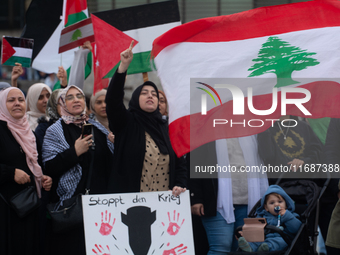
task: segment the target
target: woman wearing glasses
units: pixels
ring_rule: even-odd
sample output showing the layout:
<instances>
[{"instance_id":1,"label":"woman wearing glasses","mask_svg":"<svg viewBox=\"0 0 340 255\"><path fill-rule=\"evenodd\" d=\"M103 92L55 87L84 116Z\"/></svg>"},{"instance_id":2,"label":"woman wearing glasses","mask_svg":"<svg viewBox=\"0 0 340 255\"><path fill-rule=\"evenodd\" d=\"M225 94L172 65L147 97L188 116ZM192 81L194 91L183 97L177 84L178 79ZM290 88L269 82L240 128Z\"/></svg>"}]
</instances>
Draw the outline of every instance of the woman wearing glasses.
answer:
<instances>
[{"instance_id":1,"label":"woman wearing glasses","mask_svg":"<svg viewBox=\"0 0 340 255\"><path fill-rule=\"evenodd\" d=\"M99 123L88 118L85 113L85 96L82 90L75 86L70 86L63 90L60 95L61 109L61 118L55 123L47 129L43 145L43 162L46 168L46 172L55 178L56 185L52 186L51 202L61 202L86 191L85 190L90 167L91 155L89 149L95 145L93 169L89 188L91 194L101 194L106 192L107 188L107 184L113 152L113 145L108 139L109 131ZM82 226L62 234L52 233L50 254L85 254L85 247L83 227ZM92 124L92 134L82 138L82 126L89 123Z\"/></svg>"}]
</instances>

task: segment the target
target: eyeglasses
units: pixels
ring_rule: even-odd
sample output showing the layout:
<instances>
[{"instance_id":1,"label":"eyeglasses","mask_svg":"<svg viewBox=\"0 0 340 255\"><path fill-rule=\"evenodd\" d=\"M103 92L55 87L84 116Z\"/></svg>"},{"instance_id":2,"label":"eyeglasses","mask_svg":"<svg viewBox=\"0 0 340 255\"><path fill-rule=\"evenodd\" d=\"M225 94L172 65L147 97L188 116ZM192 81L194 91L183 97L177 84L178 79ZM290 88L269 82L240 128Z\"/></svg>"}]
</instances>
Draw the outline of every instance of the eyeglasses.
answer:
<instances>
[{"instance_id":1,"label":"eyeglasses","mask_svg":"<svg viewBox=\"0 0 340 255\"><path fill-rule=\"evenodd\" d=\"M84 97L84 95L80 93L76 94L75 96L73 95L69 95L65 97L65 100L69 101L73 101L75 98L76 97L78 99L83 99Z\"/></svg>"}]
</instances>

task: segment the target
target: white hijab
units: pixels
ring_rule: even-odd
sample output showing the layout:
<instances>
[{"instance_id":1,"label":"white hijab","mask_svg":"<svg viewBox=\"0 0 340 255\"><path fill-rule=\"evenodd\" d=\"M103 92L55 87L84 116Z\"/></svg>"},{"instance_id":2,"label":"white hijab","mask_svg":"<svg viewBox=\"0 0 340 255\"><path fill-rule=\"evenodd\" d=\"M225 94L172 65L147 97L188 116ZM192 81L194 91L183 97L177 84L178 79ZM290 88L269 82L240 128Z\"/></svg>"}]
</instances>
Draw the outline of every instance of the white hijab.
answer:
<instances>
[{"instance_id":1,"label":"white hijab","mask_svg":"<svg viewBox=\"0 0 340 255\"><path fill-rule=\"evenodd\" d=\"M218 188L217 211L220 212L224 219L229 223L235 222L232 193L232 184L230 176L230 173L219 173L218 177ZM268 181L266 173L258 172L247 172L248 188L248 214L259 199L261 199L268 187ZM261 172L263 164L258 154L257 140L256 135L238 138L244 157L247 166L258 166L258 168ZM221 166L228 166L229 164L228 149L226 139L216 140L216 145L217 163Z\"/></svg>"},{"instance_id":2,"label":"white hijab","mask_svg":"<svg viewBox=\"0 0 340 255\"><path fill-rule=\"evenodd\" d=\"M29 124L32 131L36 131L35 130L38 125L38 121L37 123L38 118L45 115L45 113L42 113L38 110L37 105L38 100L41 93L43 89L45 89L51 94L52 92L50 88L45 84L41 83L37 83L32 85L29 89L27 93L26 101L27 107L27 111L26 113Z\"/></svg>"}]
</instances>

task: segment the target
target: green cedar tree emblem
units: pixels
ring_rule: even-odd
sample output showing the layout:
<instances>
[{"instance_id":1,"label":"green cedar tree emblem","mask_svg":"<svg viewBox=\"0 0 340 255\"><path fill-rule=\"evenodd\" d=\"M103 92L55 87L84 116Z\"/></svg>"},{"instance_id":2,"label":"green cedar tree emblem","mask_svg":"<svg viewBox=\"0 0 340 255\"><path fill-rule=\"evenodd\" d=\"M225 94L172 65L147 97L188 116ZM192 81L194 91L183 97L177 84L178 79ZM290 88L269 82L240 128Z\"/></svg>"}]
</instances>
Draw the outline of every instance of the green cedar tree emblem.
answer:
<instances>
[{"instance_id":1,"label":"green cedar tree emblem","mask_svg":"<svg viewBox=\"0 0 340 255\"><path fill-rule=\"evenodd\" d=\"M81 30L77 29L76 29L72 35L72 39L70 40L74 41L78 40L77 39L82 37L82 33Z\"/></svg>"},{"instance_id":2,"label":"green cedar tree emblem","mask_svg":"<svg viewBox=\"0 0 340 255\"><path fill-rule=\"evenodd\" d=\"M317 54L312 52L311 53L301 49L295 46L291 46L288 42L284 41L279 38L275 36L271 36L262 46L258 54L258 57L251 61L257 62L247 71L252 71L249 77L259 76L266 73L275 73L277 77L277 83L274 87L280 87L289 85L299 83L299 82L293 80L291 77L293 71L299 71L305 69L309 66L314 66L319 64L319 62L310 56Z\"/></svg>"}]
</instances>

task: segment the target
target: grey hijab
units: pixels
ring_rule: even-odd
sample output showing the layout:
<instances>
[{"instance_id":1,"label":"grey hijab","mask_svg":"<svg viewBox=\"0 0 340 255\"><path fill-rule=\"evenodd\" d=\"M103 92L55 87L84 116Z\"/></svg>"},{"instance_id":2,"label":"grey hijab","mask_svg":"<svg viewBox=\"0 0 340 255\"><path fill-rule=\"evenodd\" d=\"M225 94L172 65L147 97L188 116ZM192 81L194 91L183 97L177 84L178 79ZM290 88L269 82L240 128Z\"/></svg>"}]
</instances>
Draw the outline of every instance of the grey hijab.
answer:
<instances>
[{"instance_id":1,"label":"grey hijab","mask_svg":"<svg viewBox=\"0 0 340 255\"><path fill-rule=\"evenodd\" d=\"M0 82L0 90L10 87L12 86L8 83L6 82L5 82Z\"/></svg>"}]
</instances>

